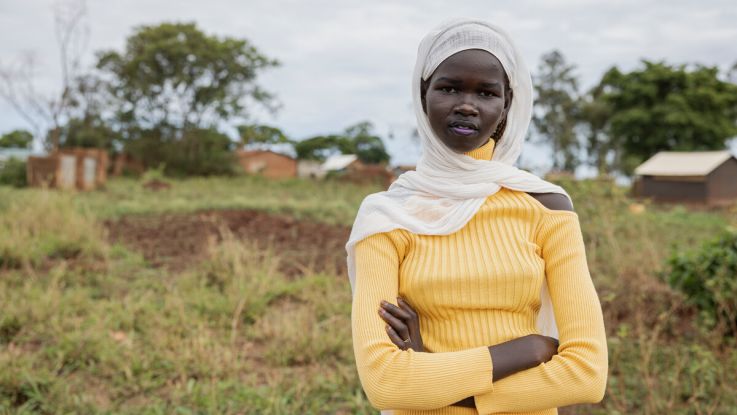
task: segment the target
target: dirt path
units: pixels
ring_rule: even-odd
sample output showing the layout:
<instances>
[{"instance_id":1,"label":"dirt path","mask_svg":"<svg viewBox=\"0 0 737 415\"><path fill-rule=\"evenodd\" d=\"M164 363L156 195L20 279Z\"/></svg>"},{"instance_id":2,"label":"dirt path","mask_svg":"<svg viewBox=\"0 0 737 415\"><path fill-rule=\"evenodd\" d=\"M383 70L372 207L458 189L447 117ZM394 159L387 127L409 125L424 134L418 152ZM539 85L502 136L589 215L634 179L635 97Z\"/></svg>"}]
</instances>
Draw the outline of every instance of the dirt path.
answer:
<instances>
[{"instance_id":1,"label":"dirt path","mask_svg":"<svg viewBox=\"0 0 737 415\"><path fill-rule=\"evenodd\" d=\"M260 247L269 247L276 250L283 258L284 270L288 275L295 275L305 268L312 270L345 273L345 244L351 230L346 227L296 220L290 217L254 211L232 211L210 211L182 214L171 214L147 216L132 216L105 222L110 239L142 253L151 264L175 270L182 270L206 258L208 247L212 242L221 239L221 228L226 228L237 238L254 242Z\"/></svg>"}]
</instances>

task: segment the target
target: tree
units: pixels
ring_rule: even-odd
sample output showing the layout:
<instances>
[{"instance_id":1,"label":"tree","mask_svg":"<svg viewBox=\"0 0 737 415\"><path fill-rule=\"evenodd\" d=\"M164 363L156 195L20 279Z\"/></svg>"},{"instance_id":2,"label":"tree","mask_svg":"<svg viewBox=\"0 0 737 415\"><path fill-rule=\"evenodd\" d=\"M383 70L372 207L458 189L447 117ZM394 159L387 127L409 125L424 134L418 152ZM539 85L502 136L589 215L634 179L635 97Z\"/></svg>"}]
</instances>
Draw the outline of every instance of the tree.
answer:
<instances>
[{"instance_id":1,"label":"tree","mask_svg":"<svg viewBox=\"0 0 737 415\"><path fill-rule=\"evenodd\" d=\"M56 132L58 136L56 138L60 147L80 147L104 149L112 153L119 152L123 143L123 136L114 119L114 115L110 109L113 105L114 98L108 90L109 83L94 72L78 76L69 89L69 101L67 113L68 119L66 123L50 133Z\"/></svg>"},{"instance_id":2,"label":"tree","mask_svg":"<svg viewBox=\"0 0 737 415\"><path fill-rule=\"evenodd\" d=\"M246 119L251 105L261 105L272 111L276 109L274 97L256 84L256 77L262 71L279 63L263 55L246 40L207 35L198 29L194 23L163 23L158 25L138 27L128 39L123 52L109 51L99 53L97 67L111 97L114 110L113 123L119 131L124 150L148 167L156 166L165 161L167 173L182 174L219 174L231 171L230 160L231 142L224 140L228 137L217 131L217 126Z\"/></svg>"},{"instance_id":3,"label":"tree","mask_svg":"<svg viewBox=\"0 0 737 415\"><path fill-rule=\"evenodd\" d=\"M30 148L33 140L33 134L25 130L15 130L0 136L0 148Z\"/></svg>"},{"instance_id":4,"label":"tree","mask_svg":"<svg viewBox=\"0 0 737 415\"><path fill-rule=\"evenodd\" d=\"M390 158L380 137L374 134L373 130L373 126L370 122L364 121L347 128L344 133L347 140L348 146L343 151L344 154L355 153L361 161L365 163L384 163L388 162Z\"/></svg>"},{"instance_id":5,"label":"tree","mask_svg":"<svg viewBox=\"0 0 737 415\"><path fill-rule=\"evenodd\" d=\"M118 101L119 122L133 124L141 128L171 127L175 129L194 128L208 128L233 118L246 118L248 106L256 102L270 109L275 109L272 95L260 88L255 82L258 73L268 68L276 66L278 62L263 55L245 39L224 38L208 35L199 30L194 23L163 23L158 25L138 27L127 39L125 50L121 53L114 51L100 52L97 67L105 74L112 78L111 90Z\"/></svg>"},{"instance_id":6,"label":"tree","mask_svg":"<svg viewBox=\"0 0 737 415\"><path fill-rule=\"evenodd\" d=\"M241 125L237 127L243 145L247 146L255 144L273 145L280 144L287 144L292 142L279 128L267 125L251 124L249 125Z\"/></svg>"},{"instance_id":7,"label":"tree","mask_svg":"<svg viewBox=\"0 0 737 415\"><path fill-rule=\"evenodd\" d=\"M726 141L737 134L737 85L720 80L718 68L698 65L672 65L644 60L643 67L628 73L621 72L615 67L609 70L603 77L599 87L602 91L599 98L611 109L611 115L608 120L608 133L617 150L617 169L628 174L638 165L659 151L675 150L680 151L716 150L725 148Z\"/></svg>"},{"instance_id":8,"label":"tree","mask_svg":"<svg viewBox=\"0 0 737 415\"><path fill-rule=\"evenodd\" d=\"M315 136L295 143L294 146L298 159L321 161L323 161L328 157L337 154L342 154L341 147L346 148L347 146L341 143L346 139L338 135L329 135L325 136Z\"/></svg>"},{"instance_id":9,"label":"tree","mask_svg":"<svg viewBox=\"0 0 737 415\"><path fill-rule=\"evenodd\" d=\"M733 84L737 84L737 61L736 61L727 72L727 80Z\"/></svg>"},{"instance_id":10,"label":"tree","mask_svg":"<svg viewBox=\"0 0 737 415\"><path fill-rule=\"evenodd\" d=\"M52 125L47 146L52 149L58 149L60 142L60 129L64 121L70 106L70 99L71 91L74 80L82 76L81 65L81 59L86 51L89 39L89 28L87 24L87 11L86 0L65 0L54 3L54 14L56 38L60 54L60 64L62 75L62 85L61 92L58 98L50 104L50 114L52 121Z\"/></svg>"},{"instance_id":11,"label":"tree","mask_svg":"<svg viewBox=\"0 0 737 415\"><path fill-rule=\"evenodd\" d=\"M74 147L93 148L104 149L110 152L115 152L119 149L115 146L121 141L120 134L97 115L91 115L84 118L71 118L64 125L59 128L57 139L61 148Z\"/></svg>"},{"instance_id":12,"label":"tree","mask_svg":"<svg viewBox=\"0 0 737 415\"><path fill-rule=\"evenodd\" d=\"M612 159L616 152L616 146L609 135L607 130L612 110L608 103L602 97L604 89L601 85L597 85L580 98L579 104L578 121L580 129L584 136L584 143L587 156L587 164L596 168L598 174L601 176L609 175L613 170L614 161Z\"/></svg>"},{"instance_id":13,"label":"tree","mask_svg":"<svg viewBox=\"0 0 737 415\"><path fill-rule=\"evenodd\" d=\"M35 136L40 137L47 129L51 129L45 146L52 151L58 148L59 128L66 120L72 81L82 75L81 62L88 43L89 35L86 0L59 0L53 6L55 36L59 49L61 76L61 84L59 90L50 97L37 91L35 83L35 76L37 64L35 56L31 53L26 53L17 61L0 65L0 95L29 125Z\"/></svg>"},{"instance_id":14,"label":"tree","mask_svg":"<svg viewBox=\"0 0 737 415\"><path fill-rule=\"evenodd\" d=\"M387 163L390 158L381 139L373 133L373 125L369 122L361 122L345 129L343 133L323 136L317 136L298 142L294 144L297 157L301 159L323 160L329 156L337 154L356 154L363 163Z\"/></svg>"},{"instance_id":15,"label":"tree","mask_svg":"<svg viewBox=\"0 0 737 415\"><path fill-rule=\"evenodd\" d=\"M568 64L562 54L555 50L542 56L542 61L538 68L538 73L534 76L535 102L535 110L533 116L533 125L543 141L547 142L551 145L553 153L553 170L573 171L580 164L579 155L580 146L575 131L577 121L578 101L578 82L574 72L575 66Z\"/></svg>"}]
</instances>

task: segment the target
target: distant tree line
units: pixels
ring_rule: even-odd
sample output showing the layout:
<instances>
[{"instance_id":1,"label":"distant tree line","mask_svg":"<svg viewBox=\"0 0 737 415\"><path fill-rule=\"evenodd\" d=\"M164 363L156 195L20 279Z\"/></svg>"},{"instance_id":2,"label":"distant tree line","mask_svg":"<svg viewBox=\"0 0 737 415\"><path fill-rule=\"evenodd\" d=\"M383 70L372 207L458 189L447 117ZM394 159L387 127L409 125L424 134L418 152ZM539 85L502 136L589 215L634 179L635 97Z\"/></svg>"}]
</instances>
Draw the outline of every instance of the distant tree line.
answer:
<instances>
[{"instance_id":1,"label":"distant tree line","mask_svg":"<svg viewBox=\"0 0 737 415\"><path fill-rule=\"evenodd\" d=\"M288 138L281 130L276 127L264 125L242 125L238 127L242 141L246 146L263 145L267 146L285 144L292 146L298 159L324 161L327 157L338 154L355 154L362 161L366 163L387 163L390 159L382 140L373 130L373 125L369 122L363 121L347 128L341 133L326 135L320 135L297 141Z\"/></svg>"},{"instance_id":2,"label":"distant tree line","mask_svg":"<svg viewBox=\"0 0 737 415\"><path fill-rule=\"evenodd\" d=\"M30 132L23 130L13 130L13 131L0 135L0 148L16 148L29 149L31 146L33 140L33 136Z\"/></svg>"},{"instance_id":3,"label":"distant tree line","mask_svg":"<svg viewBox=\"0 0 737 415\"><path fill-rule=\"evenodd\" d=\"M616 66L609 69L595 86L582 94L575 72L575 66L567 62L559 50L544 54L534 78L535 104L533 124L538 140L549 144L553 151L553 170L574 171L578 166L587 165L595 168L601 174L631 174L635 167L659 151L723 150L737 132L737 63L728 74L720 74L718 68L699 65L670 65L663 62L642 61L640 67L629 72L622 72Z\"/></svg>"}]
</instances>

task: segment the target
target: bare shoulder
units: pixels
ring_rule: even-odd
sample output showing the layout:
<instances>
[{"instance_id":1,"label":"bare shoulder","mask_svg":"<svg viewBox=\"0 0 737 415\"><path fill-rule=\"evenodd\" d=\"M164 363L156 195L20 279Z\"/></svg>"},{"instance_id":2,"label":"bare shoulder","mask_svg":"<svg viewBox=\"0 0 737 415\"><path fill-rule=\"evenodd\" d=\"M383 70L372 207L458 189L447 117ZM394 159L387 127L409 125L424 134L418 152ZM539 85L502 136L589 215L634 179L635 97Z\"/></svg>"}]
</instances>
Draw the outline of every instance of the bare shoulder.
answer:
<instances>
[{"instance_id":1,"label":"bare shoulder","mask_svg":"<svg viewBox=\"0 0 737 415\"><path fill-rule=\"evenodd\" d=\"M545 207L551 210L568 211L574 211L573 206L569 198L562 194L558 193L528 193Z\"/></svg>"}]
</instances>

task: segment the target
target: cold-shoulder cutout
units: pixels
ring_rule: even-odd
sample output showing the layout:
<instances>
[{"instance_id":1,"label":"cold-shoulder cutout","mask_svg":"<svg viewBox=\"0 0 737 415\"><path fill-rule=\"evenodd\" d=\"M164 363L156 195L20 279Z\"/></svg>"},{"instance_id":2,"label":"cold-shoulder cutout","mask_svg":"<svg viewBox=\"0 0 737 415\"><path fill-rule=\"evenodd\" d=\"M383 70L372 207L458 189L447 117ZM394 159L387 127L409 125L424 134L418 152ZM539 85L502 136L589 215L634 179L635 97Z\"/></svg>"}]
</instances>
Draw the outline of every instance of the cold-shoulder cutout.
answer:
<instances>
[{"instance_id":1,"label":"cold-shoulder cutout","mask_svg":"<svg viewBox=\"0 0 737 415\"><path fill-rule=\"evenodd\" d=\"M550 210L563 211L567 211L574 212L573 206L569 198L562 194L558 193L527 193L539 202L545 207Z\"/></svg>"}]
</instances>

